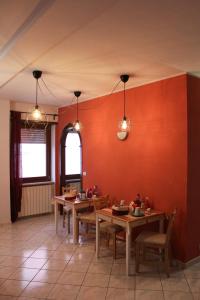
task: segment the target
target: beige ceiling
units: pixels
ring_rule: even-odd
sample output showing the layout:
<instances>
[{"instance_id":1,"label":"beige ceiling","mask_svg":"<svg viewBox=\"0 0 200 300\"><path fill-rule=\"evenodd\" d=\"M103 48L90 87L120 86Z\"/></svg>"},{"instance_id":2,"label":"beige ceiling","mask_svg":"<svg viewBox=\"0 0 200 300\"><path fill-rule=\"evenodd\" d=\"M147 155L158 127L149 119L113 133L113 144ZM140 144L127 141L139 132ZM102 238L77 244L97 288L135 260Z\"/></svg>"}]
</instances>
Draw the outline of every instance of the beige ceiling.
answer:
<instances>
[{"instance_id":1,"label":"beige ceiling","mask_svg":"<svg viewBox=\"0 0 200 300\"><path fill-rule=\"evenodd\" d=\"M73 91L78 89L84 92L79 100L90 99L101 95L110 94L119 79L119 75L123 73L133 74L126 87L133 87L186 72L190 72L198 75L200 70L200 20L199 16L200 6L200 0L88 0L0 0L0 97L16 101L35 102L35 80L32 75L33 69L39 69L43 71L43 79L49 90L47 90L43 82L40 82L39 103L60 106L71 104L73 97ZM121 90L123 85L119 85L116 90Z\"/></svg>"}]
</instances>

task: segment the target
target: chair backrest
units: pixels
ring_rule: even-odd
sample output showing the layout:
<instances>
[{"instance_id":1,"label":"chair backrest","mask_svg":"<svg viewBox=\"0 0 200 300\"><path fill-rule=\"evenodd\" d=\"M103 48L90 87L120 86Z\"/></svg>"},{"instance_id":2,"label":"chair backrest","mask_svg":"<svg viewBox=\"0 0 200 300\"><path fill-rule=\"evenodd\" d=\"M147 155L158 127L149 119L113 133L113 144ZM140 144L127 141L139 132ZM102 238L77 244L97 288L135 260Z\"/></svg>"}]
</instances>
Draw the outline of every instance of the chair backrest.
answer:
<instances>
[{"instance_id":1,"label":"chair backrest","mask_svg":"<svg viewBox=\"0 0 200 300\"><path fill-rule=\"evenodd\" d=\"M64 186L62 186L62 195L64 195L66 193L70 192L70 186L68 185Z\"/></svg>"},{"instance_id":2,"label":"chair backrest","mask_svg":"<svg viewBox=\"0 0 200 300\"><path fill-rule=\"evenodd\" d=\"M97 198L93 198L94 211L95 211L105 208L109 207L109 195L104 195L106 196L102 196Z\"/></svg>"},{"instance_id":3,"label":"chair backrest","mask_svg":"<svg viewBox=\"0 0 200 300\"><path fill-rule=\"evenodd\" d=\"M172 213L167 216L168 222L168 224L166 233L167 239L166 237L166 241L168 244L171 238L172 230L172 229L175 218L177 211L175 208L174 211Z\"/></svg>"}]
</instances>

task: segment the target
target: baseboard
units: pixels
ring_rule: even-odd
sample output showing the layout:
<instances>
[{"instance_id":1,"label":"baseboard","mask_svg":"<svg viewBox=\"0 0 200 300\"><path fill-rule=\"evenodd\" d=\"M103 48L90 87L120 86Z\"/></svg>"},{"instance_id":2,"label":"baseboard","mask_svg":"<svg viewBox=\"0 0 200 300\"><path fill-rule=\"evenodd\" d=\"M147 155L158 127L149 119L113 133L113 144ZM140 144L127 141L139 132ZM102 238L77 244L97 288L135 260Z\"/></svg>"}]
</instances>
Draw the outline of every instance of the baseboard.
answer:
<instances>
[{"instance_id":1,"label":"baseboard","mask_svg":"<svg viewBox=\"0 0 200 300\"><path fill-rule=\"evenodd\" d=\"M179 269L184 269L189 267L195 264L200 262L200 256L198 256L186 262L185 263L177 259L175 259L172 261L172 265L181 268Z\"/></svg>"}]
</instances>

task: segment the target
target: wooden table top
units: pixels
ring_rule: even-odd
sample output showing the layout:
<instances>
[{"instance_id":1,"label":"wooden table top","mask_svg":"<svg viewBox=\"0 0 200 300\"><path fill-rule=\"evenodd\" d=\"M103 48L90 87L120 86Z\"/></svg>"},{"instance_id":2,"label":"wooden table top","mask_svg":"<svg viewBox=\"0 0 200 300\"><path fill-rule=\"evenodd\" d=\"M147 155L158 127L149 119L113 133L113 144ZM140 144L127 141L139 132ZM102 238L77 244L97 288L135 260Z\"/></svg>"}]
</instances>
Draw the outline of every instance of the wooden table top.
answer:
<instances>
[{"instance_id":1,"label":"wooden table top","mask_svg":"<svg viewBox=\"0 0 200 300\"><path fill-rule=\"evenodd\" d=\"M128 214L129 215L123 215L121 216L117 215L113 215L112 213L112 209L110 208L106 208L96 211L97 215L102 215L114 218L120 221L127 222L132 222L140 220L148 219L156 217L165 217L165 213L163 212L157 211L153 211L153 210L149 213L145 212L145 215L140 217L133 216Z\"/></svg>"}]
</instances>

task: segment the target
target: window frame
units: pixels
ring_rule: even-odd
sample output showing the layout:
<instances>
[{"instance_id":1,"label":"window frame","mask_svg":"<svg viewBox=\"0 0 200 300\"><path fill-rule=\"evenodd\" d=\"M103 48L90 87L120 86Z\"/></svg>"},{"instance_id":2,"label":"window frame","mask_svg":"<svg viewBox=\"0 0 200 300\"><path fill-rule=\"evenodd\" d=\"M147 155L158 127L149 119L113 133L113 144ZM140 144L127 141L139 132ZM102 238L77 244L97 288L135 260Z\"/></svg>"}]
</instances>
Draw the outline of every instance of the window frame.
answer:
<instances>
[{"instance_id":1,"label":"window frame","mask_svg":"<svg viewBox=\"0 0 200 300\"><path fill-rule=\"evenodd\" d=\"M70 122L63 130L60 143L61 149L60 148L61 156L61 161L60 159L61 165L60 167L61 173L60 179L61 178L60 182L61 186L65 186L68 183L76 182L80 182L82 188L82 141L81 136L79 132L75 131L73 126ZM79 135L81 152L81 172L80 174L66 175L65 172L65 151L66 145L65 147L67 135L69 133L76 133Z\"/></svg>"},{"instance_id":2,"label":"window frame","mask_svg":"<svg viewBox=\"0 0 200 300\"><path fill-rule=\"evenodd\" d=\"M48 123L47 127L45 128L43 127L46 125L31 121L30 123L30 120L27 127L27 125L24 121L23 123L22 121L21 128L28 128L32 126L35 126L36 129L45 129L46 132L46 176L31 177L21 178L22 179L22 183L34 183L51 181L51 124Z\"/></svg>"}]
</instances>

